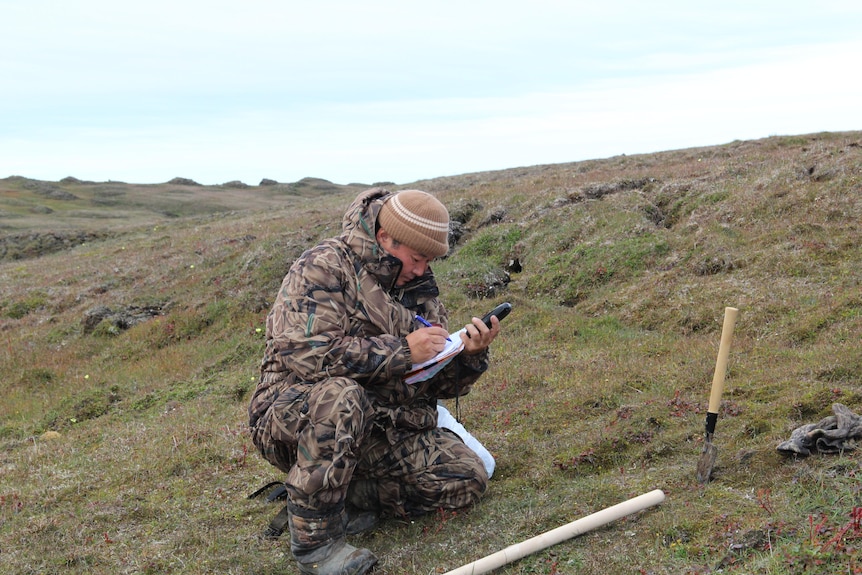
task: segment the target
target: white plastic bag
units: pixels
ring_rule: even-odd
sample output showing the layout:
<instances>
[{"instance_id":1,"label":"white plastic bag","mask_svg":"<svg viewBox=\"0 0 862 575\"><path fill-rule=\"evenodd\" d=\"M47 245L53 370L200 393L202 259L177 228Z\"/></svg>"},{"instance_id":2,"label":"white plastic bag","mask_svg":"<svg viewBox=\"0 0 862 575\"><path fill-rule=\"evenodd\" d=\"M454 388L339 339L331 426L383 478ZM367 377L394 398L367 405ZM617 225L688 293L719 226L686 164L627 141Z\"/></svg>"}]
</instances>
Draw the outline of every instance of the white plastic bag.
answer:
<instances>
[{"instance_id":1,"label":"white plastic bag","mask_svg":"<svg viewBox=\"0 0 862 575\"><path fill-rule=\"evenodd\" d=\"M493 457L489 451L453 417L449 411L442 405L438 403L437 407L438 415L438 427L448 429L457 434L467 446L471 448L481 459L490 478L493 474L496 465Z\"/></svg>"}]
</instances>

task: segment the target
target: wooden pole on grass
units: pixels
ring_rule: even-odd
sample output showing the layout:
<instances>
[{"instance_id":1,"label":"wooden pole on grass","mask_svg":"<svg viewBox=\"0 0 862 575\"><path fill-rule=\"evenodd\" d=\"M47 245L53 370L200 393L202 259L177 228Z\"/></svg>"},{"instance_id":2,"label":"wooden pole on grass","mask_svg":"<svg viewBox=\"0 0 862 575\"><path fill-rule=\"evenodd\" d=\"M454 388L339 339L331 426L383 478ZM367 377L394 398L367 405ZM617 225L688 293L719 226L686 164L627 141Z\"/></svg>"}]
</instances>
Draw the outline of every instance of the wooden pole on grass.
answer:
<instances>
[{"instance_id":1,"label":"wooden pole on grass","mask_svg":"<svg viewBox=\"0 0 862 575\"><path fill-rule=\"evenodd\" d=\"M538 551L602 526L628 515L656 505L665 500L665 493L658 489L607 508L519 543L515 544L495 553L446 573L443 575L479 575L487 573L502 566L520 559Z\"/></svg>"}]
</instances>

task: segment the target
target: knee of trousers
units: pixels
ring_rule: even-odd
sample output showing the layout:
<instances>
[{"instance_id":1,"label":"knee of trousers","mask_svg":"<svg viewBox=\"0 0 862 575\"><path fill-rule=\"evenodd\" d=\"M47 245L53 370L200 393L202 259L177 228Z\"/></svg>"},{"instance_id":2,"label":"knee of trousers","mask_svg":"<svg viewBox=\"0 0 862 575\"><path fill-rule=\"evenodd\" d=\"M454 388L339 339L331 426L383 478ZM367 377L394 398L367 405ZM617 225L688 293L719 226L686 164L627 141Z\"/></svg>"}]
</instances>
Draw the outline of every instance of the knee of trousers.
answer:
<instances>
[{"instance_id":1,"label":"knee of trousers","mask_svg":"<svg viewBox=\"0 0 862 575\"><path fill-rule=\"evenodd\" d=\"M471 458L469 460L465 460L461 466L457 466L456 474L460 473L461 478L460 495L461 503L457 506L465 506L477 503L480 498L486 493L489 486L489 478L486 470L480 459L478 463Z\"/></svg>"},{"instance_id":2,"label":"knee of trousers","mask_svg":"<svg viewBox=\"0 0 862 575\"><path fill-rule=\"evenodd\" d=\"M296 463L289 470L286 481L291 501L304 507L315 509L329 508L343 501L359 457L359 452L369 433L373 420L373 407L363 387L348 378L332 378L315 384L308 397L307 408L302 417L308 421L297 437Z\"/></svg>"}]
</instances>

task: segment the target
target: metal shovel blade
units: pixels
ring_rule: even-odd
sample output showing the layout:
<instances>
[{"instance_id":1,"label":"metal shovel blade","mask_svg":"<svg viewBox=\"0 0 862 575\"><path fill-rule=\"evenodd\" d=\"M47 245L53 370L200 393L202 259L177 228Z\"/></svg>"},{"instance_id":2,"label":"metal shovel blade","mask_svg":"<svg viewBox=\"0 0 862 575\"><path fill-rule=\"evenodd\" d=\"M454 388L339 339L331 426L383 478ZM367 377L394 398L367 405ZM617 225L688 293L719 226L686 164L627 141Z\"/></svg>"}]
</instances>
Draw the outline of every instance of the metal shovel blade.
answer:
<instances>
[{"instance_id":1,"label":"metal shovel blade","mask_svg":"<svg viewBox=\"0 0 862 575\"><path fill-rule=\"evenodd\" d=\"M703 484L709 481L718 453L718 448L712 442L712 434L709 434L705 440L703 451L697 465L696 474L696 478L699 483Z\"/></svg>"}]
</instances>

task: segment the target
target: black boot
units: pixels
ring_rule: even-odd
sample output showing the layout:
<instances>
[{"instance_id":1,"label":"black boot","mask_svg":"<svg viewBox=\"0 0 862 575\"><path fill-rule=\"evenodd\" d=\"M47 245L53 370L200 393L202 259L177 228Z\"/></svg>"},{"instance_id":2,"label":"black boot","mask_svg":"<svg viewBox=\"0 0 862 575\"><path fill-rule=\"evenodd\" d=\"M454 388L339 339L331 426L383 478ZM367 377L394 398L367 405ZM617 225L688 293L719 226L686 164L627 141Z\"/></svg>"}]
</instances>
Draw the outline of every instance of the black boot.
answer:
<instances>
[{"instance_id":1,"label":"black boot","mask_svg":"<svg viewBox=\"0 0 862 575\"><path fill-rule=\"evenodd\" d=\"M370 479L353 479L349 485L346 498L346 518L345 531L347 535L353 535L367 531L377 526L379 519L380 506L376 480Z\"/></svg>"},{"instance_id":2,"label":"black boot","mask_svg":"<svg viewBox=\"0 0 862 575\"><path fill-rule=\"evenodd\" d=\"M349 484L346 497L348 505L364 511L380 511L380 503L377 480L365 478L354 478Z\"/></svg>"},{"instance_id":3,"label":"black boot","mask_svg":"<svg viewBox=\"0 0 862 575\"><path fill-rule=\"evenodd\" d=\"M289 525L291 536L291 551L297 561L300 572L305 575L365 575L377 562L377 557L367 549L358 549L345 542L345 511L341 508L324 514L290 505Z\"/></svg>"}]
</instances>

